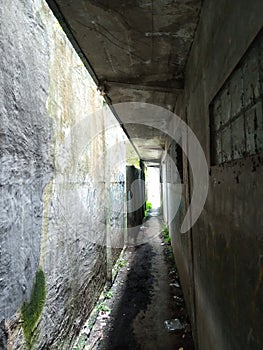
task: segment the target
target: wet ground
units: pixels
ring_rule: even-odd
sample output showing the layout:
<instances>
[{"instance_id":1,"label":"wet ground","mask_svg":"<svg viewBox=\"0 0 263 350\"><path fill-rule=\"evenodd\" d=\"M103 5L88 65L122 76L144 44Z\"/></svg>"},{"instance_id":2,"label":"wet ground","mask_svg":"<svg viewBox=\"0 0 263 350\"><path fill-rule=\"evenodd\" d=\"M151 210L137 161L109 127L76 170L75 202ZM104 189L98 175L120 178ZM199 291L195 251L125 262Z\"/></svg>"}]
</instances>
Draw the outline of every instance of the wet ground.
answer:
<instances>
[{"instance_id":1,"label":"wet ground","mask_svg":"<svg viewBox=\"0 0 263 350\"><path fill-rule=\"evenodd\" d=\"M77 345L74 349L123 350L194 350L190 326L170 245L160 233L164 225L158 213L154 212L143 225L139 233L144 236L144 243L138 246L127 248L117 265L118 273L111 288L105 292L83 330ZM147 237L151 238L147 241Z\"/></svg>"}]
</instances>

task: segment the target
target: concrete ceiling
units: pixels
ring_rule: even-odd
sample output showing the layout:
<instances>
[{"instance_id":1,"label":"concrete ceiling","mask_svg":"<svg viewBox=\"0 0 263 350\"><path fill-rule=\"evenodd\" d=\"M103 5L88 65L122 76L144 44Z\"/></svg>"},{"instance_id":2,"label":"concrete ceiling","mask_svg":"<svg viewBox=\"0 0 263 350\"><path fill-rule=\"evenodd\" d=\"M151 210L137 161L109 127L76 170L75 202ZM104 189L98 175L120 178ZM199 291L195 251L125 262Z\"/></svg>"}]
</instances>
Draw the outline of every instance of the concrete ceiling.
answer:
<instances>
[{"instance_id":1,"label":"concrete ceiling","mask_svg":"<svg viewBox=\"0 0 263 350\"><path fill-rule=\"evenodd\" d=\"M199 17L202 0L55 0L46 0L60 22L82 59L87 60L95 73L95 78L102 93L107 95L112 104L123 102L144 102L162 106L168 109L173 110L178 92L183 89L184 79L184 70L193 39ZM164 144L165 136L156 130L133 125L124 126L133 141L142 159L150 161L160 161ZM120 120L123 116L119 115Z\"/></svg>"}]
</instances>

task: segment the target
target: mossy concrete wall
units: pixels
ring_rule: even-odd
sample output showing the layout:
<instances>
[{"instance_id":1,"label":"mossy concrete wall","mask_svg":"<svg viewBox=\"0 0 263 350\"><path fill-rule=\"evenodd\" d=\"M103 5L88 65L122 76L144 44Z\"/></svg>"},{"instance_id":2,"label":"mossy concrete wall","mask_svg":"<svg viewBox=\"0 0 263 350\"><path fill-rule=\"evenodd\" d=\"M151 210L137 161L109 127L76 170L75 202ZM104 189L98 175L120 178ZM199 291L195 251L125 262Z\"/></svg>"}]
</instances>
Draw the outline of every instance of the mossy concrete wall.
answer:
<instances>
[{"instance_id":1,"label":"mossy concrete wall","mask_svg":"<svg viewBox=\"0 0 263 350\"><path fill-rule=\"evenodd\" d=\"M112 258L111 246L121 249L124 241L122 236L125 226L125 216L123 212L126 191L125 178L126 136L100 94L94 82L44 0L15 0L11 2L1 1L0 12L0 59L1 157L0 188L1 193L0 276L0 302L1 342L11 349L26 349L26 343L21 323L24 303L29 303L36 271L40 268L44 271L46 296L43 309L34 327L34 341L30 346L37 349L68 349L93 306L111 270ZM117 254L114 250L114 260Z\"/></svg>"}]
</instances>

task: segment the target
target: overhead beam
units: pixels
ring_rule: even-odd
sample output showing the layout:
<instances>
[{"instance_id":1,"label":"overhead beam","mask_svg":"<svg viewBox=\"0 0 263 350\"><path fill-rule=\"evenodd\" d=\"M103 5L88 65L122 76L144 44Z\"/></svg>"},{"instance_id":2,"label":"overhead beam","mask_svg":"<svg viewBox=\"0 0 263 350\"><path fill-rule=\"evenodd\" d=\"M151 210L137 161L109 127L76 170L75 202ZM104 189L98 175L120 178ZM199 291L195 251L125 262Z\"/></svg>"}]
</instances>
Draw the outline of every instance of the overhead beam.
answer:
<instances>
[{"instance_id":1,"label":"overhead beam","mask_svg":"<svg viewBox=\"0 0 263 350\"><path fill-rule=\"evenodd\" d=\"M101 85L104 85L107 90L110 91L111 87L115 87L119 88L136 90L145 91L153 91L160 92L173 93L179 90L183 90L184 86L183 85L183 81L181 80L174 80L172 84L169 82L165 83L161 82L155 82L155 84L151 83L140 83L140 81L134 82L130 82L112 81L105 80L101 81Z\"/></svg>"}]
</instances>

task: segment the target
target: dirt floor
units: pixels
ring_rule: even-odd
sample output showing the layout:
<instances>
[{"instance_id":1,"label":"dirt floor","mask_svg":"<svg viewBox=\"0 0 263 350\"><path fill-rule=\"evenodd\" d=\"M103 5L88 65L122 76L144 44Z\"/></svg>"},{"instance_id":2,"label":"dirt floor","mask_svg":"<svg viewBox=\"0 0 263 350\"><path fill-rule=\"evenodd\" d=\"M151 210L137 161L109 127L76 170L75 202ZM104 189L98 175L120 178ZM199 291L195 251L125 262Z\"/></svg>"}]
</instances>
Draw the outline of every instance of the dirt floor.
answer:
<instances>
[{"instance_id":1,"label":"dirt floor","mask_svg":"<svg viewBox=\"0 0 263 350\"><path fill-rule=\"evenodd\" d=\"M111 288L106 292L83 329L77 344L73 349L124 350L163 350L194 350L190 326L170 245L160 233L164 225L156 212L152 213L140 229L142 236L151 238L147 242L136 247L127 248L117 265L118 273Z\"/></svg>"}]
</instances>

